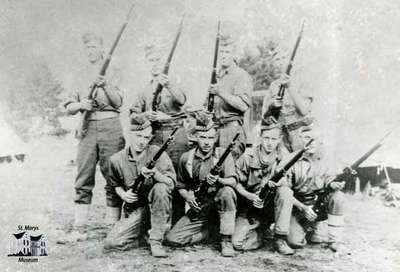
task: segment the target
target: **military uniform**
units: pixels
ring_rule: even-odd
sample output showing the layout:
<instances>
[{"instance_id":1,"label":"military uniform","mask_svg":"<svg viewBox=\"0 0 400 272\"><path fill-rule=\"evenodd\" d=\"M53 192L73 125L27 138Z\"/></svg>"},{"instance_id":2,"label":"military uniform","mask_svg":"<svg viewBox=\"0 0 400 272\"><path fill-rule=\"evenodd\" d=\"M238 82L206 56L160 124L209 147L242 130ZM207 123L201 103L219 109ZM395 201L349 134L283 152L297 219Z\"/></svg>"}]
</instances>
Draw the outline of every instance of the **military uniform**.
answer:
<instances>
[{"instance_id":1,"label":"military uniform","mask_svg":"<svg viewBox=\"0 0 400 272\"><path fill-rule=\"evenodd\" d=\"M302 126L311 124L313 120L310 116L310 110L311 112L310 104L308 109L308 113L304 115L299 111L289 93L286 92L285 96L283 97L282 106L279 117L277 121L281 123L285 128L284 141L286 147L290 152L295 151L303 147L299 138L299 130ZM268 118L269 113L273 112L274 108L272 104L273 99L277 96L280 86L278 81L274 81L271 85L269 89L269 93L264 97L263 104L263 117ZM300 93L301 97L310 101L312 101L312 97L304 93Z\"/></svg>"},{"instance_id":2,"label":"military uniform","mask_svg":"<svg viewBox=\"0 0 400 272\"><path fill-rule=\"evenodd\" d=\"M122 92L119 87L121 80L120 72L116 68L110 67L106 76L106 86L96 88L93 94L94 105L93 110L89 112L87 119L87 126L85 135L79 142L76 162L77 164L77 174L75 182L75 203L81 206L81 204L91 204L92 196L92 192L95 185L95 178L96 166L99 161L100 169L106 181L108 180L107 173L107 165L109 157L113 154L124 148L125 143L119 116L122 103ZM64 103L64 107L68 108L71 103L78 103L88 98L91 82L97 77L100 67L100 63L97 65L89 65L81 69L73 87L73 91ZM118 94L121 102L117 105L112 105L105 90L111 89ZM108 200L115 192L106 184L106 196ZM111 203L107 201L107 207L113 207ZM87 214L83 215L87 220Z\"/></svg>"},{"instance_id":3,"label":"military uniform","mask_svg":"<svg viewBox=\"0 0 400 272\"><path fill-rule=\"evenodd\" d=\"M280 235L282 227L281 226L289 223L288 217L290 217L291 209L290 197L292 194L287 188L279 187L276 192L274 199L274 205L270 207L265 207L263 211L255 209L250 201L243 197L240 197L238 211L239 209L239 215L236 221L236 228L233 237L233 245L238 250L249 250L258 248L262 245L263 235L271 223L275 221L275 233ZM267 155L263 150L261 145L254 147L252 152L246 153L240 157L236 163L236 167L239 181L246 190L251 193L259 193L261 188L275 170L276 166L281 159L281 155L279 149Z\"/></svg>"},{"instance_id":4,"label":"military uniform","mask_svg":"<svg viewBox=\"0 0 400 272\"><path fill-rule=\"evenodd\" d=\"M295 198L309 206L316 204L311 196L318 190L322 188L329 190L329 186L332 180L326 173L326 168L320 159L314 159L303 157L288 171L288 180L287 184L294 193ZM312 230L310 238L311 242L320 242L326 240L326 233L323 222L307 222L302 214L297 208L293 208L293 212L290 218L290 224L285 225L282 229L283 233L287 233L287 239L289 244L294 247L302 247L307 243L306 239L306 235L309 230ZM326 200L328 204L328 243L333 243L340 242L343 228L344 221L343 217L344 213L344 195L340 190L329 194Z\"/></svg>"},{"instance_id":5,"label":"military uniform","mask_svg":"<svg viewBox=\"0 0 400 272\"><path fill-rule=\"evenodd\" d=\"M214 192L211 191L206 202L214 200L214 206L210 209L208 214L203 214L196 220L191 221L187 215L181 218L171 230L167 236L167 240L171 243L183 246L200 242L205 240L209 235L209 219L213 216L219 216L220 233L224 235L232 235L234 231L234 225L236 213L236 195L233 188L225 186L215 190ZM206 182L206 177L218 159L212 155L202 156L196 148L187 152L182 155L178 169L178 176L177 189L183 189L192 190L202 183ZM220 176L225 178L232 177L236 177L233 160L230 155L224 163L223 171Z\"/></svg>"},{"instance_id":6,"label":"military uniform","mask_svg":"<svg viewBox=\"0 0 400 272\"><path fill-rule=\"evenodd\" d=\"M135 209L129 214L125 214L113 227L107 236L105 243L105 249L125 249L138 246L140 237L144 237L148 228L148 220L150 222L149 238L150 244L155 243L161 244L165 234L171 226L171 205L172 197L171 193L174 186L170 186L165 183L155 181L154 178L148 178L145 182L146 190L140 190L137 194L147 194L138 196L147 199L148 205ZM110 159L109 173L110 185L114 188L121 187L126 191L132 186L135 180L139 177L141 169L153 158L154 154L158 151L159 147L150 144L140 155L134 157L130 147L128 147L114 155ZM176 179L176 174L169 156L164 152L156 163L155 168L163 175L171 180L175 183ZM122 205L122 199L118 196L111 200L116 205Z\"/></svg>"}]
</instances>

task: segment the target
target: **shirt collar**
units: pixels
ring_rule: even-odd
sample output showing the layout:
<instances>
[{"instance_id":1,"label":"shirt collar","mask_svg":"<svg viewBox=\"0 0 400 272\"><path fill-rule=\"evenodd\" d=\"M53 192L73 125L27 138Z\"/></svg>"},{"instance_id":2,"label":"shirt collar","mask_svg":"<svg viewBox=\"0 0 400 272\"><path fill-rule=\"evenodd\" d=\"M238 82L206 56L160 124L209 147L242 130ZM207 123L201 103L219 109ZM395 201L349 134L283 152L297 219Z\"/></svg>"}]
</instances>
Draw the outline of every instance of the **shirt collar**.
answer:
<instances>
[{"instance_id":1,"label":"shirt collar","mask_svg":"<svg viewBox=\"0 0 400 272\"><path fill-rule=\"evenodd\" d=\"M132 151L130 145L127 149L127 153L128 161L132 162L136 162L142 160L142 159L144 155L147 151L147 149L148 147L145 148L141 154L135 156L135 152Z\"/></svg>"},{"instance_id":2,"label":"shirt collar","mask_svg":"<svg viewBox=\"0 0 400 272\"><path fill-rule=\"evenodd\" d=\"M223 69L221 68L218 73L218 77L222 78L223 77L227 75L232 74L233 70L234 71L236 65L234 62L232 65L225 69Z\"/></svg>"},{"instance_id":3,"label":"shirt collar","mask_svg":"<svg viewBox=\"0 0 400 272\"><path fill-rule=\"evenodd\" d=\"M212 158L213 152L214 151L212 151L205 155L201 153L201 151L197 148L194 155L195 157L200 159L204 161L210 158L211 156Z\"/></svg>"}]
</instances>

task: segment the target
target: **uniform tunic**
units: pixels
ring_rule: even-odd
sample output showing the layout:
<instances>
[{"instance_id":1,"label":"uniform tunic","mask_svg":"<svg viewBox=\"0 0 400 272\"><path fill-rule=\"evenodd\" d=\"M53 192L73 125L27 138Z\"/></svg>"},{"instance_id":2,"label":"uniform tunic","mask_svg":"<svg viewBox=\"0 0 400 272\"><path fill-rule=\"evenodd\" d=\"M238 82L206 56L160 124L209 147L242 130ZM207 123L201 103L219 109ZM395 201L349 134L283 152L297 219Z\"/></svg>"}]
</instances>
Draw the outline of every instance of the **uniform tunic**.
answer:
<instances>
[{"instance_id":1,"label":"uniform tunic","mask_svg":"<svg viewBox=\"0 0 400 272\"><path fill-rule=\"evenodd\" d=\"M107 163L110 156L123 148L125 144L122 128L119 118L119 109L122 104L122 92L119 87L121 80L119 70L111 67L106 75L107 85L102 88L98 88L94 91L93 96L96 105L89 114L87 123L86 134L79 142L76 163L77 161L77 176L75 182L75 202L79 204L90 204L92 197L92 191L95 185L96 162L100 162L100 169L107 182L106 188L106 198L112 198L115 193L108 184L107 169ZM77 76L69 96L64 103L64 107L68 107L70 103L80 102L84 99L88 98L90 86L98 74L99 66L87 66L82 68ZM113 88L116 93L120 96L121 102L119 106L111 106L108 98L103 88ZM106 206L113 206L108 201Z\"/></svg>"},{"instance_id":2,"label":"uniform tunic","mask_svg":"<svg viewBox=\"0 0 400 272\"><path fill-rule=\"evenodd\" d=\"M209 237L211 231L209 227L213 225L213 219L219 216L219 222L214 222L220 225L220 234L228 235L232 235L234 231L234 226L236 211L236 195L233 188L228 186L224 186L216 190L215 194L210 192L210 197L214 199L214 208L207 210L208 214L202 214L201 217L192 221L187 215L182 217L171 230L167 236L167 241L175 245L186 245L200 242ZM182 155L179 163L178 172L178 178L177 187L181 189L191 190L198 187L200 183L206 182L206 177L217 160L211 153L204 156L196 149L192 149ZM228 178L232 177L236 179L235 167L232 156L228 156L221 171L220 177Z\"/></svg>"},{"instance_id":3,"label":"uniform tunic","mask_svg":"<svg viewBox=\"0 0 400 272\"><path fill-rule=\"evenodd\" d=\"M149 207L139 207L126 217L117 222L107 236L105 246L107 249L116 248L126 249L137 244L139 239L142 235L149 217L151 227L149 231L149 237L151 240L162 241L171 224L171 204L172 198L171 193L174 186L167 186L165 183L155 182L152 178L145 181L146 186L150 189L147 196L142 196L148 198ZM141 168L147 164L158 150L160 148L150 144L139 156L134 157L129 147L117 153L110 158L109 175L111 180L110 184L113 188L122 187L126 190L133 184L140 174ZM162 174L170 178L175 184L176 180L176 174L169 156L165 153L163 153L154 167ZM111 201L120 203L123 201L118 196Z\"/></svg>"}]
</instances>

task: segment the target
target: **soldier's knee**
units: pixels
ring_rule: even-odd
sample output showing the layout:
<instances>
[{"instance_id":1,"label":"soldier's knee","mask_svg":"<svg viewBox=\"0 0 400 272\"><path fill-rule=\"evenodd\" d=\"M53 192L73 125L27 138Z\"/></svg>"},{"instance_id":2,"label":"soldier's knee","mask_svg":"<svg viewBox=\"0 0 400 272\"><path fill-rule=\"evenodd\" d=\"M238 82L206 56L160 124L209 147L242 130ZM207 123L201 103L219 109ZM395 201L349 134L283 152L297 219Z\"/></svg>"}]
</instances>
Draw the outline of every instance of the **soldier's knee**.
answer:
<instances>
[{"instance_id":1,"label":"soldier's knee","mask_svg":"<svg viewBox=\"0 0 400 272\"><path fill-rule=\"evenodd\" d=\"M171 231L166 235L165 239L167 243L168 244L172 246L179 247L184 246L184 243L175 232Z\"/></svg>"},{"instance_id":2,"label":"soldier's knee","mask_svg":"<svg viewBox=\"0 0 400 272\"><path fill-rule=\"evenodd\" d=\"M276 193L277 193L277 197L278 199L282 199L287 200L285 199L291 200L293 195L293 191L288 187L284 186L280 186L282 187L278 187Z\"/></svg>"},{"instance_id":3,"label":"soldier's knee","mask_svg":"<svg viewBox=\"0 0 400 272\"><path fill-rule=\"evenodd\" d=\"M152 190L152 194L155 196L160 197L167 196L171 194L171 189L166 184L162 183L157 183L153 185Z\"/></svg>"},{"instance_id":4,"label":"soldier's knee","mask_svg":"<svg viewBox=\"0 0 400 272\"><path fill-rule=\"evenodd\" d=\"M219 188L218 196L219 198L224 199L234 199L236 196L235 192L233 188L228 186L225 186L220 189Z\"/></svg>"},{"instance_id":5,"label":"soldier's knee","mask_svg":"<svg viewBox=\"0 0 400 272\"><path fill-rule=\"evenodd\" d=\"M336 191L331 194L331 201L333 201L335 203L341 203L341 204L345 202L345 195L344 193L340 191Z\"/></svg>"}]
</instances>

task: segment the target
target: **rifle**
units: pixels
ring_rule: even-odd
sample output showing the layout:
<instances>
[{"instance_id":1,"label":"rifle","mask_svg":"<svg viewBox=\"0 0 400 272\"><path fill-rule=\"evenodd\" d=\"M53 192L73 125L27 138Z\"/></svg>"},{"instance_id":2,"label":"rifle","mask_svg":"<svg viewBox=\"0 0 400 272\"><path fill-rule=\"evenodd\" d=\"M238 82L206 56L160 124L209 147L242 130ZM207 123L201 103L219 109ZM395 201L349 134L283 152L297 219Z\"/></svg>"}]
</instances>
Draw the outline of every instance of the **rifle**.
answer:
<instances>
[{"instance_id":1,"label":"rifle","mask_svg":"<svg viewBox=\"0 0 400 272\"><path fill-rule=\"evenodd\" d=\"M116 48L125 29L129 21L130 16L134 6L134 4L132 4L129 10L125 20L122 25L113 44L112 45L100 69L99 74L101 76L105 76L107 70L111 61L112 56ZM80 122L76 131L75 136L76 138L81 139L86 136L87 130L87 120L89 112L85 110L84 110L82 114ZM97 86L93 84L90 88L90 89L88 97L89 99L93 99L93 94Z\"/></svg>"},{"instance_id":2,"label":"rifle","mask_svg":"<svg viewBox=\"0 0 400 272\"><path fill-rule=\"evenodd\" d=\"M145 194L146 188L145 184L144 184L146 179L141 173L137 178L134 183L128 190L132 190L133 193L138 194L138 198L139 198L137 202L129 203L124 202L124 211L128 214L130 213L137 208L140 207L144 206L146 203L146 199L147 195ZM154 168L158 160L161 156L166 150L171 143L174 135L178 129L179 128L175 128L169 136L168 138L162 145L150 161L147 163L146 168L150 169Z\"/></svg>"},{"instance_id":3,"label":"rifle","mask_svg":"<svg viewBox=\"0 0 400 272\"><path fill-rule=\"evenodd\" d=\"M218 54L219 50L220 30L220 21L218 21L217 32L215 42L214 54L213 65L210 83L212 85L217 84L217 70ZM207 111L210 113L213 113L214 111L214 106L215 94L211 94L211 92L208 97Z\"/></svg>"},{"instance_id":4,"label":"rifle","mask_svg":"<svg viewBox=\"0 0 400 272\"><path fill-rule=\"evenodd\" d=\"M293 67L293 63L302 37L304 25L304 20L302 23L300 32L298 36L293 50L288 64L285 71L285 74L290 75L291 71ZM278 120L282 106L278 106L280 107L275 107L270 110L270 114L277 120ZM286 86L282 85L280 85L278 93L278 98L276 99L283 100L284 94L285 94Z\"/></svg>"},{"instance_id":5,"label":"rifle","mask_svg":"<svg viewBox=\"0 0 400 272\"><path fill-rule=\"evenodd\" d=\"M287 172L303 155L307 150L311 144L314 140L315 139L310 139L303 148L297 151L296 152L294 156L278 171L268 180L275 182L275 183L279 181ZM263 200L264 205L262 206L267 207L268 207L273 199L275 194L275 190L273 190L267 185L269 184L265 184L261 189L259 193L259 197L262 201Z\"/></svg>"},{"instance_id":6,"label":"rifle","mask_svg":"<svg viewBox=\"0 0 400 272\"><path fill-rule=\"evenodd\" d=\"M349 167L345 167L340 174L336 175L333 181L343 181L347 182L357 174L352 170L355 170L366 160L378 149L382 146L384 141L393 131L393 130L386 134L372 147ZM318 215L316 221L323 221L328 218L327 205L326 199L331 191L328 189L321 189L315 192L316 196L315 204L313 207L314 212Z\"/></svg>"},{"instance_id":7,"label":"rifle","mask_svg":"<svg viewBox=\"0 0 400 272\"><path fill-rule=\"evenodd\" d=\"M199 218L202 211L206 210L206 208L212 203L202 203L205 199L208 192L209 186L205 180L204 182L200 183L198 187L194 190L196 201L202 209L198 210L194 210L192 207L187 213L188 218L189 217L191 221L195 220ZM223 153L220 157L217 162L214 166L210 171L210 174L214 175L218 175L222 169L222 167L229 154L230 154L232 150L234 145L240 134L241 133L237 133L234 137L230 143L226 148Z\"/></svg>"},{"instance_id":8,"label":"rifle","mask_svg":"<svg viewBox=\"0 0 400 272\"><path fill-rule=\"evenodd\" d=\"M182 31L184 16L183 16L181 20L171 49L163 69L163 74L167 75L169 71L170 64L176 48L178 42ZM156 112L160 103L160 95L163 88L163 86L159 82L154 93L152 103L152 110Z\"/></svg>"}]
</instances>

